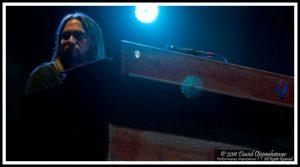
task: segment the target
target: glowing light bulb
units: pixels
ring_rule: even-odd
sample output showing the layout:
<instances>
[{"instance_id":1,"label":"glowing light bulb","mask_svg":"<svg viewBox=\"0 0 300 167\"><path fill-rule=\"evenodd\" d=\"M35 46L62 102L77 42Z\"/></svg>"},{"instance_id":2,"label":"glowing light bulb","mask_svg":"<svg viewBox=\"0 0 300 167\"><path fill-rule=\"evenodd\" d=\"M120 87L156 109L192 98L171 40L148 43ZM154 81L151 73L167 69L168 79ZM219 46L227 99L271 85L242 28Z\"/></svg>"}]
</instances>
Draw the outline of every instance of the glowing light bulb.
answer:
<instances>
[{"instance_id":1,"label":"glowing light bulb","mask_svg":"<svg viewBox=\"0 0 300 167\"><path fill-rule=\"evenodd\" d=\"M143 23L147 23L146 24L150 23L154 21L158 15L158 6L154 4L139 4L141 5L137 5L135 9L135 15L138 20Z\"/></svg>"}]
</instances>

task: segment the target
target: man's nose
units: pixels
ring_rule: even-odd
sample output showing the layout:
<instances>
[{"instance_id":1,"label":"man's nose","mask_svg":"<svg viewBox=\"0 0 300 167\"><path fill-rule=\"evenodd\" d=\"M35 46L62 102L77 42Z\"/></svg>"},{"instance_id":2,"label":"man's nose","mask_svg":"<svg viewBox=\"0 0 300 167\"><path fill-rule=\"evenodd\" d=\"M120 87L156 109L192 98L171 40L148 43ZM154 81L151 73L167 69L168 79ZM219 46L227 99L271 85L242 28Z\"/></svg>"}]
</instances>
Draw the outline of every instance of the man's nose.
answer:
<instances>
[{"instance_id":1,"label":"man's nose","mask_svg":"<svg viewBox=\"0 0 300 167\"><path fill-rule=\"evenodd\" d=\"M76 42L76 38L72 35L70 35L69 40L70 42L74 42L75 43Z\"/></svg>"}]
</instances>

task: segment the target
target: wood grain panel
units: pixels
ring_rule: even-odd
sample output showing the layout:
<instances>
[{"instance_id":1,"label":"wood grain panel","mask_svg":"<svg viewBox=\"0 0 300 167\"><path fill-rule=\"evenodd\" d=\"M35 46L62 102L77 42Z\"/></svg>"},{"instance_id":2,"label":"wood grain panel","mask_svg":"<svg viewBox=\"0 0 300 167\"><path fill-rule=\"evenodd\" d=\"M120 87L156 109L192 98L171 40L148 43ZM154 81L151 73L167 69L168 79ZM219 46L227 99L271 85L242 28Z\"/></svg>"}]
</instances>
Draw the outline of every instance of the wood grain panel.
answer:
<instances>
[{"instance_id":1,"label":"wood grain panel","mask_svg":"<svg viewBox=\"0 0 300 167\"><path fill-rule=\"evenodd\" d=\"M279 105L293 107L294 105L294 77L274 73L247 67L202 58L186 54L174 52L166 50L148 46L125 41L122 41L122 73L157 80L168 83L181 85L185 78L190 75L197 76L203 82L202 89L206 91L218 93L232 96ZM283 98L278 96L276 92L276 84L280 81L284 82L287 86L287 92ZM137 50L141 55L137 58L135 54Z\"/></svg>"},{"instance_id":2,"label":"wood grain panel","mask_svg":"<svg viewBox=\"0 0 300 167\"><path fill-rule=\"evenodd\" d=\"M242 146L235 145L204 140L186 137L163 133L135 129L129 128L113 125L111 125L110 130L110 141L111 145L110 160L114 160L121 161L119 160L138 161L206 161L215 160L215 150L219 149L224 150L244 150L251 149L246 147Z\"/></svg>"}]
</instances>

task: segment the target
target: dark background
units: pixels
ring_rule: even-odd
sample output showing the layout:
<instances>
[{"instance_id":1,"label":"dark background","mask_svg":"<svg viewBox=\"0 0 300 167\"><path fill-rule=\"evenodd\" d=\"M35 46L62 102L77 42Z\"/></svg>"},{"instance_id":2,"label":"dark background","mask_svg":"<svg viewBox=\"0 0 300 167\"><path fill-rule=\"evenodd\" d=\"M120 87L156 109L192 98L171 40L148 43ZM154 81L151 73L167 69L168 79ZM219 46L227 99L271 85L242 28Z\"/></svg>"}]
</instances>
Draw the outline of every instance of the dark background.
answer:
<instances>
[{"instance_id":1,"label":"dark background","mask_svg":"<svg viewBox=\"0 0 300 167\"><path fill-rule=\"evenodd\" d=\"M80 11L85 13L98 22L103 32L107 55L117 60L120 58L120 48L121 40L125 40L161 48L169 44L214 52L224 55L230 63L237 64L249 67L292 76L294 75L294 12L293 7L254 7L250 6L238 7L217 7L195 6L191 7L167 6L163 6L159 8L159 14L155 22L151 24L143 24L136 20L134 13L134 7L130 6L126 6L120 7L116 6L70 7L6 7L6 81L7 119L13 118L20 110L20 100L24 93L28 77L34 68L44 62L50 60L54 45L54 35L57 27L62 17L71 12Z\"/></svg>"}]
</instances>

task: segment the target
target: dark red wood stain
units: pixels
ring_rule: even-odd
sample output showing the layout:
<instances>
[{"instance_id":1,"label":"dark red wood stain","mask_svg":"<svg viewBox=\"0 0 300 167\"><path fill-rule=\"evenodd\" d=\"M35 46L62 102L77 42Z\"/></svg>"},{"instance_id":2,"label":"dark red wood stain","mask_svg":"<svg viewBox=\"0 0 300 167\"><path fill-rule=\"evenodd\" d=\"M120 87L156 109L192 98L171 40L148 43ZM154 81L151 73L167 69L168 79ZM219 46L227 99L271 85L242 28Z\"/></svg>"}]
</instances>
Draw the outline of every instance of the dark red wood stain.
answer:
<instances>
[{"instance_id":1,"label":"dark red wood stain","mask_svg":"<svg viewBox=\"0 0 300 167\"><path fill-rule=\"evenodd\" d=\"M265 102L280 105L292 107L294 106L294 77L278 74L242 66L233 64L228 64L220 62L201 58L185 54L165 50L124 41L122 43L122 73L126 73L163 81L180 85L188 75L193 75L199 77L203 83L203 90L252 100ZM285 98L280 98L276 92L276 85L279 80L281 80L287 84L288 89ZM142 55L138 58L135 57L135 51L138 50Z\"/></svg>"}]
</instances>

